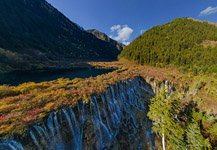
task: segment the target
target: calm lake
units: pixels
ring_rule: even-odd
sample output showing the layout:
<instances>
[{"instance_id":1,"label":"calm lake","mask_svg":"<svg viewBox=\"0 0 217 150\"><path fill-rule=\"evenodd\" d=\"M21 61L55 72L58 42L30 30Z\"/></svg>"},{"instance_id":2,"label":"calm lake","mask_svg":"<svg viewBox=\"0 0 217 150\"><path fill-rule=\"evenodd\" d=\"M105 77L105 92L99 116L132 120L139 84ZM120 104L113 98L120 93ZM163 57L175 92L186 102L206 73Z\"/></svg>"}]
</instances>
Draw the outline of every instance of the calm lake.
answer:
<instances>
[{"instance_id":1,"label":"calm lake","mask_svg":"<svg viewBox=\"0 0 217 150\"><path fill-rule=\"evenodd\" d=\"M88 68L78 68L74 69L59 69L45 70L27 71L15 71L10 73L4 74L0 74L0 85L4 84L13 85L18 85L25 82L36 82L51 81L60 78L67 78L71 79L78 78L82 78L95 77L102 74L108 73L112 71L114 71L114 69L106 69Z\"/></svg>"}]
</instances>

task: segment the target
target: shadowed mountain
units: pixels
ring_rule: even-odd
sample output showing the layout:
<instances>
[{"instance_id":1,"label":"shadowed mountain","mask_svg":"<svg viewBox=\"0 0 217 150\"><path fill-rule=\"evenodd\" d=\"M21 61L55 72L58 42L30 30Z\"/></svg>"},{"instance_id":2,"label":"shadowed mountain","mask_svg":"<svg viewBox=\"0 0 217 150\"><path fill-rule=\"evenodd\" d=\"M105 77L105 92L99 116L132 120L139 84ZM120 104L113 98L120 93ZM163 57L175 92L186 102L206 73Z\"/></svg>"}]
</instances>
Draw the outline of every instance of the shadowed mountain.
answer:
<instances>
[{"instance_id":1,"label":"shadowed mountain","mask_svg":"<svg viewBox=\"0 0 217 150\"><path fill-rule=\"evenodd\" d=\"M1 0L0 5L0 72L6 72L14 70L22 70L54 66L54 67L58 66L62 67L74 62L94 60L114 60L120 52L120 49L114 44L114 40L110 42L102 40L86 32L83 28L72 22L56 9L44 0Z\"/></svg>"},{"instance_id":2,"label":"shadowed mountain","mask_svg":"<svg viewBox=\"0 0 217 150\"><path fill-rule=\"evenodd\" d=\"M114 46L119 50L122 51L125 46L125 45L116 41L112 39L107 35L106 34L99 31L95 29L90 29L92 30L88 30L86 31L92 34L99 39L107 42Z\"/></svg>"}]
</instances>

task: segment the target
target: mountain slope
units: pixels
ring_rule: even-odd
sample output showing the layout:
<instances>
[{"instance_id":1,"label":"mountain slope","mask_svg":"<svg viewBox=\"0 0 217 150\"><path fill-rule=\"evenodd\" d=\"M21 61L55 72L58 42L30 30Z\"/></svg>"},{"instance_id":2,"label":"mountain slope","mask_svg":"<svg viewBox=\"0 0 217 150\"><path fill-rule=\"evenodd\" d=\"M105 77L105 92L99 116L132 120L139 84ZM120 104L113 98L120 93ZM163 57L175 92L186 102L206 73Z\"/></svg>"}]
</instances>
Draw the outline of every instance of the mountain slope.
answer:
<instances>
[{"instance_id":1,"label":"mountain slope","mask_svg":"<svg viewBox=\"0 0 217 150\"><path fill-rule=\"evenodd\" d=\"M188 18L180 18L173 21L164 25L154 27L139 37L123 50L119 57L121 58L123 57L127 59L135 61L141 64L158 65L162 66L169 65L173 65L185 68L197 72L217 72L217 29L215 25L210 23L206 22L199 21Z\"/></svg>"},{"instance_id":2,"label":"mountain slope","mask_svg":"<svg viewBox=\"0 0 217 150\"><path fill-rule=\"evenodd\" d=\"M99 39L107 42L111 44L117 48L117 49L121 51L125 46L125 45L114 40L110 38L110 37L103 33L95 29L90 29L92 30L88 30L86 31L92 34L98 38Z\"/></svg>"},{"instance_id":3,"label":"mountain slope","mask_svg":"<svg viewBox=\"0 0 217 150\"><path fill-rule=\"evenodd\" d=\"M1 70L26 69L43 66L49 66L49 64L62 64L58 62L69 62L89 60L114 60L120 52L113 44L99 39L85 31L76 24L71 21L44 0L1 0L0 3L0 58L5 58L0 60ZM12 53L16 56L16 64L12 58L7 56ZM19 65L23 63L27 65ZM1 66L9 66L6 68ZM12 64L14 65L7 65Z\"/></svg>"}]
</instances>

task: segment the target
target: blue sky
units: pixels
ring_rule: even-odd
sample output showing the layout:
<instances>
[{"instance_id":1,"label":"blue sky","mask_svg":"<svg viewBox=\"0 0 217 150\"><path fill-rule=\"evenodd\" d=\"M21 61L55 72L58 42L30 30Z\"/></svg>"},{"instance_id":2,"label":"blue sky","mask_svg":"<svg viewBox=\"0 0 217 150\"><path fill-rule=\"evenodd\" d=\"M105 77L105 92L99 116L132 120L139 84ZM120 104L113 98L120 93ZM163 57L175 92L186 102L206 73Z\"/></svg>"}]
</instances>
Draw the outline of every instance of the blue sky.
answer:
<instances>
[{"instance_id":1,"label":"blue sky","mask_svg":"<svg viewBox=\"0 0 217 150\"><path fill-rule=\"evenodd\" d=\"M197 19L206 20L214 22L217 22L217 0L46 0L50 3L60 11L71 20L86 29L97 29L105 33L115 39L126 44L134 39L144 31L150 28L159 24L163 24L172 20L179 17L192 17Z\"/></svg>"}]
</instances>

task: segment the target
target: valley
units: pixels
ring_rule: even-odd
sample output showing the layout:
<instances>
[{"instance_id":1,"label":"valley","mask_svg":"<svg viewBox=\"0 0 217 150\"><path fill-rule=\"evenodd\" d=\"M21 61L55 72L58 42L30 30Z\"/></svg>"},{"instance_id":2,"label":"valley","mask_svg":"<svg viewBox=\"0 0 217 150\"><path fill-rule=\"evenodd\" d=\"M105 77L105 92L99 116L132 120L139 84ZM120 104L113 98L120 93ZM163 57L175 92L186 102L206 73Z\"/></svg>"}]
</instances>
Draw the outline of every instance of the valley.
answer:
<instances>
[{"instance_id":1,"label":"valley","mask_svg":"<svg viewBox=\"0 0 217 150\"><path fill-rule=\"evenodd\" d=\"M155 3L152 11L143 4L152 2L138 0L132 6L131 1L115 2L115 6L111 1L103 2L96 0L90 2L74 1L63 2L48 0L0 0L0 150L129 150L161 149L166 150L217 150L217 23L198 19L217 13L217 7L210 7L200 12L196 19L188 17L179 14L183 9L178 8L172 16L169 8L165 11L165 7L160 13L153 9L164 5L166 1L159 5ZM85 28L72 21L80 22ZM146 17L139 15L145 12ZM172 6L170 1L166 7ZM61 13L55 6L61 9Z\"/></svg>"}]
</instances>

